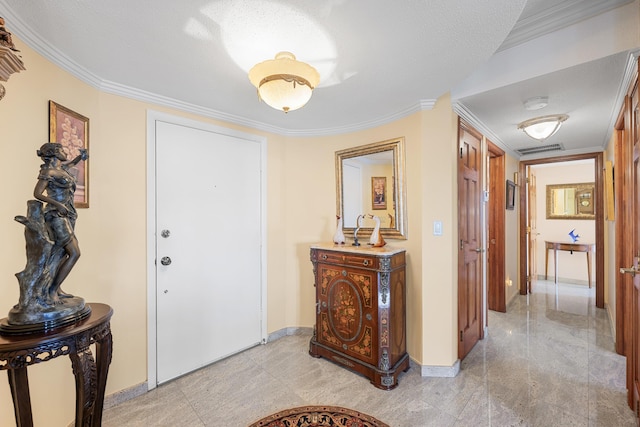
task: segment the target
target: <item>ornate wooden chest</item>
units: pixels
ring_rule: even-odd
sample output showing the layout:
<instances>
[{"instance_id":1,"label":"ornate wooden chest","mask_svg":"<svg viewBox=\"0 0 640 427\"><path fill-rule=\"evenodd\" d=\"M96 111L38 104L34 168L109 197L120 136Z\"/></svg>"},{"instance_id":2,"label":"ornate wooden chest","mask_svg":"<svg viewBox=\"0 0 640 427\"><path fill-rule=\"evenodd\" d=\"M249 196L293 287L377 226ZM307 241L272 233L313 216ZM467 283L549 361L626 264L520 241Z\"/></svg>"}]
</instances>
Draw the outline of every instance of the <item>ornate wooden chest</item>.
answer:
<instances>
[{"instance_id":1,"label":"ornate wooden chest","mask_svg":"<svg viewBox=\"0 0 640 427\"><path fill-rule=\"evenodd\" d=\"M372 384L381 389L389 390L398 386L398 374L409 369L409 358L406 352L406 306L405 253L404 249L359 247L328 244L312 246L310 255L314 270L316 293L316 321L309 351L313 357L323 357L369 378Z\"/></svg>"}]
</instances>

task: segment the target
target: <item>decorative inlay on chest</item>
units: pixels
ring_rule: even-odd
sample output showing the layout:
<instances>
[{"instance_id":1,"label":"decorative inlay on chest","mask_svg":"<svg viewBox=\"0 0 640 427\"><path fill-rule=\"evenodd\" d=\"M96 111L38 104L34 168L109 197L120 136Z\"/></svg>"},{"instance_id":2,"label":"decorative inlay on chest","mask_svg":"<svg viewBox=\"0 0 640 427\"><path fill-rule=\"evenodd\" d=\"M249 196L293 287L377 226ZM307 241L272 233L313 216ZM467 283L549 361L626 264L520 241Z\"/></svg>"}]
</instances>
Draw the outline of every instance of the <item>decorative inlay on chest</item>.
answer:
<instances>
[{"instance_id":1,"label":"decorative inlay on chest","mask_svg":"<svg viewBox=\"0 0 640 427\"><path fill-rule=\"evenodd\" d=\"M359 250L331 245L317 245L311 251L316 290L316 324L310 344L310 354L315 357L325 357L368 377L376 387L387 390L394 389L398 385L397 376L409 368L409 360L406 352L405 311L406 302L405 267L405 251L386 248L380 248Z\"/></svg>"}]
</instances>

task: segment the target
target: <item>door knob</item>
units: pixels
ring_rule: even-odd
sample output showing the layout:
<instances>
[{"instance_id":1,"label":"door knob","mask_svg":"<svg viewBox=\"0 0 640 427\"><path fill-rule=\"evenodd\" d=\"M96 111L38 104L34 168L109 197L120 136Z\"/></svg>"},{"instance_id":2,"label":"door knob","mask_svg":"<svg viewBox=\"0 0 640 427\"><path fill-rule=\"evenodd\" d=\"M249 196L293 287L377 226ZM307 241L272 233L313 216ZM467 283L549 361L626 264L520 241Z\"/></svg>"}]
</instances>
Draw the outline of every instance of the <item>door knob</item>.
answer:
<instances>
[{"instance_id":1,"label":"door knob","mask_svg":"<svg viewBox=\"0 0 640 427\"><path fill-rule=\"evenodd\" d=\"M170 235L170 231L166 229L165 229L161 231L161 236L164 238L168 238Z\"/></svg>"},{"instance_id":2,"label":"door knob","mask_svg":"<svg viewBox=\"0 0 640 427\"><path fill-rule=\"evenodd\" d=\"M484 249L482 248L477 248L476 247L475 252L479 253L483 253L484 251Z\"/></svg>"},{"instance_id":3,"label":"door knob","mask_svg":"<svg viewBox=\"0 0 640 427\"><path fill-rule=\"evenodd\" d=\"M161 258L161 264L165 266L166 266L170 265L172 261L170 257L166 256Z\"/></svg>"},{"instance_id":4,"label":"door knob","mask_svg":"<svg viewBox=\"0 0 640 427\"><path fill-rule=\"evenodd\" d=\"M620 270L619 270L621 274L631 274L633 278L638 272L633 266L629 268L620 268Z\"/></svg>"}]
</instances>

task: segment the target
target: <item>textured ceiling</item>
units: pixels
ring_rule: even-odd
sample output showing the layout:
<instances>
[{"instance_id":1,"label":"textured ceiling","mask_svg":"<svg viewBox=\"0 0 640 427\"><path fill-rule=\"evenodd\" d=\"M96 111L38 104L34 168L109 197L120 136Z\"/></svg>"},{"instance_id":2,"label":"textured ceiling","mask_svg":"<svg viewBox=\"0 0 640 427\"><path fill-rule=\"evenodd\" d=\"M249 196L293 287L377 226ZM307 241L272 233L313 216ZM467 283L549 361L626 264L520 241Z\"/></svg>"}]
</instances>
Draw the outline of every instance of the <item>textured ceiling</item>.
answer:
<instances>
[{"instance_id":1,"label":"textured ceiling","mask_svg":"<svg viewBox=\"0 0 640 427\"><path fill-rule=\"evenodd\" d=\"M286 135L315 135L340 133L374 126L431 106L436 99L462 85L499 52L578 21L627 4L630 0L523 0L461 1L309 0L189 0L185 1L75 0L0 0L0 13L15 36L51 60L100 89ZM614 98L605 108L592 105L586 114L603 114L603 108L611 111L629 52L618 53L595 66L576 70L586 78L577 81L569 70L556 79L539 75L535 80L513 83L481 92L463 91L457 101L476 118L482 119L500 142L506 145L516 117L511 114L515 101L514 92L527 93L560 95L565 102L556 107L576 112L576 104L594 103L605 94ZM319 69L322 82L305 108L285 114L260 103L247 77L247 69L285 49ZM596 82L598 91L574 98L573 86L588 85L589 92Z\"/></svg>"}]
</instances>

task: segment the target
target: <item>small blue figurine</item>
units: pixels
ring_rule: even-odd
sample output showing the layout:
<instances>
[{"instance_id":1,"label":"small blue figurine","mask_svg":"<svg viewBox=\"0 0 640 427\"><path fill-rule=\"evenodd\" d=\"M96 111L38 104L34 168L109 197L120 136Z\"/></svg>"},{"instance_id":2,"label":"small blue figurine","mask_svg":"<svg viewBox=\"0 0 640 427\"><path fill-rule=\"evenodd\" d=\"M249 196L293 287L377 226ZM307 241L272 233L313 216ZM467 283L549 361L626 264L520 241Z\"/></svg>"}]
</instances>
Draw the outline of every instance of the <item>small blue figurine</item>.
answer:
<instances>
[{"instance_id":1,"label":"small blue figurine","mask_svg":"<svg viewBox=\"0 0 640 427\"><path fill-rule=\"evenodd\" d=\"M574 244L575 243L578 241L578 240L580 236L579 235L575 233L575 228L568 233L568 234L571 238Z\"/></svg>"}]
</instances>

